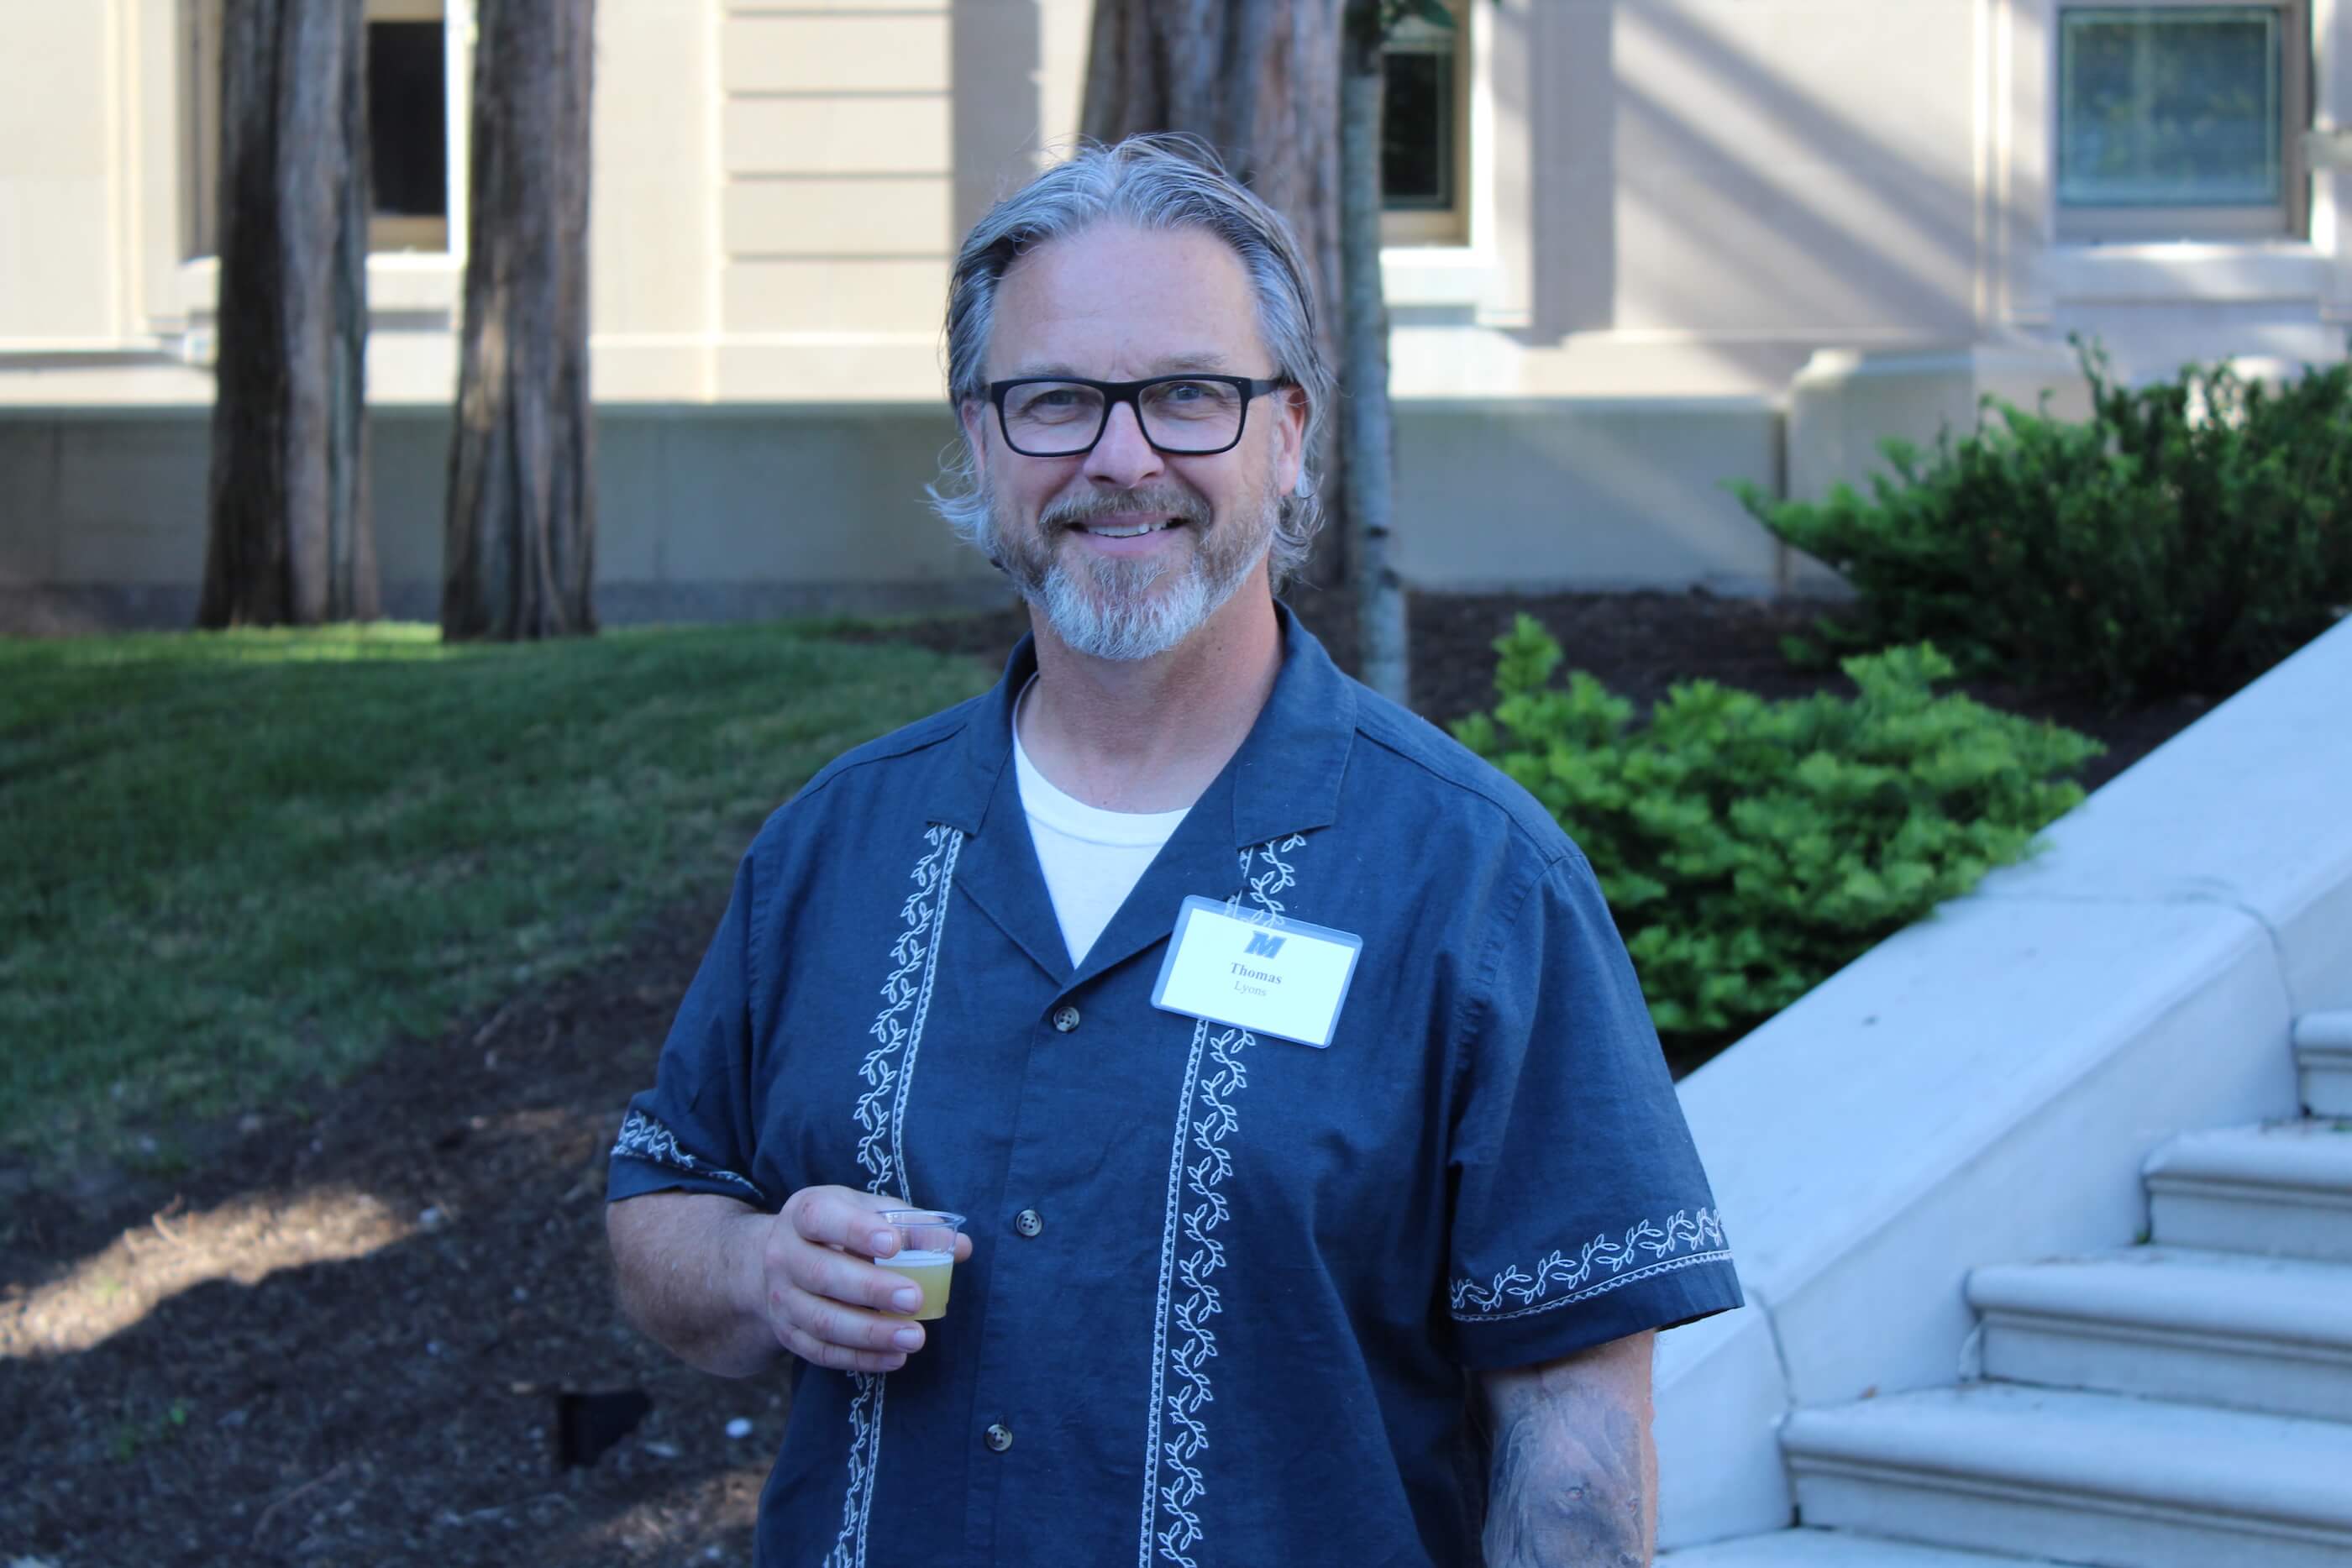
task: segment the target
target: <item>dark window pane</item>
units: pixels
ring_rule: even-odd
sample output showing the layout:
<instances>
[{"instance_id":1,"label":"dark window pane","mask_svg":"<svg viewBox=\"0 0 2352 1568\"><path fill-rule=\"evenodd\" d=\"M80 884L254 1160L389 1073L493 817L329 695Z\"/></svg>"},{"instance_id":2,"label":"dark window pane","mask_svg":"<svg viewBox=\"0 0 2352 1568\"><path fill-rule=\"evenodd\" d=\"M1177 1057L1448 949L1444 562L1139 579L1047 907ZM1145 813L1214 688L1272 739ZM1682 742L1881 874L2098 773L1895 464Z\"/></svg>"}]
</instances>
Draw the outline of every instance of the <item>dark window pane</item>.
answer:
<instances>
[{"instance_id":1,"label":"dark window pane","mask_svg":"<svg viewBox=\"0 0 2352 1568\"><path fill-rule=\"evenodd\" d=\"M375 212L383 215L446 218L448 206L444 28L439 22L378 22L368 28L369 134Z\"/></svg>"},{"instance_id":2,"label":"dark window pane","mask_svg":"<svg viewBox=\"0 0 2352 1568\"><path fill-rule=\"evenodd\" d=\"M2070 8L2063 20L2061 62L2059 200L2076 206L2268 205L2282 199L2282 40L2278 14L2265 7Z\"/></svg>"},{"instance_id":3,"label":"dark window pane","mask_svg":"<svg viewBox=\"0 0 2352 1568\"><path fill-rule=\"evenodd\" d=\"M1385 100L1383 109L1381 178L1384 206L1391 210L1446 210L1454 205L1454 57L1449 50L1391 50L1383 56Z\"/></svg>"}]
</instances>

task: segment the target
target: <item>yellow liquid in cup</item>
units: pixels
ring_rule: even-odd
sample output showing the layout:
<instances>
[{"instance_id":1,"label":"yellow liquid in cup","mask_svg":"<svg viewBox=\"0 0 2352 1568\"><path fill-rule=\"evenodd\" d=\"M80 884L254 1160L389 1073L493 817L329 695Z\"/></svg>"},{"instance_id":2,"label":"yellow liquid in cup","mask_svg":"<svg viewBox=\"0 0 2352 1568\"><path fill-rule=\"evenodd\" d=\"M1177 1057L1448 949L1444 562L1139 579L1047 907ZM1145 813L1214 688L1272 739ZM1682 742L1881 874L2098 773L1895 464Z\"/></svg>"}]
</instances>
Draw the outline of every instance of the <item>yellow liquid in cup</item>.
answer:
<instances>
[{"instance_id":1,"label":"yellow liquid in cup","mask_svg":"<svg viewBox=\"0 0 2352 1568\"><path fill-rule=\"evenodd\" d=\"M922 1293L922 1303L910 1316L917 1321L933 1321L944 1317L949 1299L953 1262L951 1252L910 1250L899 1252L889 1259L877 1260L878 1266L903 1276L919 1286Z\"/></svg>"}]
</instances>

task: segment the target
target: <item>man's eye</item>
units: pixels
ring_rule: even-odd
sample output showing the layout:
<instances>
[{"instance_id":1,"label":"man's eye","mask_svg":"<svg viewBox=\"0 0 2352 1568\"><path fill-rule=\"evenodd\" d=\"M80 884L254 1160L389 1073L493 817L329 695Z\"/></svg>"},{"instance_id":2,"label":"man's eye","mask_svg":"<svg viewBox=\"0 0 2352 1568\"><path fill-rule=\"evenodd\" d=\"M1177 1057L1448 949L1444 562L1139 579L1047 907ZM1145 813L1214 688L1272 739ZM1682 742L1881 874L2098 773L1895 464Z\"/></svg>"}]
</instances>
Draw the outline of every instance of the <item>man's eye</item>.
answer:
<instances>
[{"instance_id":1,"label":"man's eye","mask_svg":"<svg viewBox=\"0 0 2352 1568\"><path fill-rule=\"evenodd\" d=\"M1148 396L1154 411L1171 418L1204 419L1229 417L1234 399L1232 390L1222 383L1203 380L1164 383L1151 390Z\"/></svg>"},{"instance_id":2,"label":"man's eye","mask_svg":"<svg viewBox=\"0 0 2352 1568\"><path fill-rule=\"evenodd\" d=\"M1092 413L1097 405L1091 389L1080 387L1055 387L1041 389L1024 397L1014 408L1015 415L1026 419L1059 422Z\"/></svg>"}]
</instances>

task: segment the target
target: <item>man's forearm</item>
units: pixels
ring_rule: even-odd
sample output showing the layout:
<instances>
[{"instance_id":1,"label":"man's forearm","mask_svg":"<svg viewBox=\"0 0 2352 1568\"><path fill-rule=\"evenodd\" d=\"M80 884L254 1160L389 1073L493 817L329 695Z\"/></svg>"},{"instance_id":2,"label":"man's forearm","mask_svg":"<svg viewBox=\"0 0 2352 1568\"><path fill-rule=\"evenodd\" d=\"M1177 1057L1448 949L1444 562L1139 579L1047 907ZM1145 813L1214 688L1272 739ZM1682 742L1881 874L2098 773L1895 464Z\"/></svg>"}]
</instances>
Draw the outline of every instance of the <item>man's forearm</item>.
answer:
<instances>
[{"instance_id":1,"label":"man's forearm","mask_svg":"<svg viewBox=\"0 0 2352 1568\"><path fill-rule=\"evenodd\" d=\"M1486 1568L1648 1568L1654 1550L1656 1469L1651 1429L1650 1362L1654 1335L1644 1333L1541 1365L1486 1374L1482 1380L1491 1438L1491 1479L1484 1542Z\"/></svg>"},{"instance_id":2,"label":"man's forearm","mask_svg":"<svg viewBox=\"0 0 2352 1568\"><path fill-rule=\"evenodd\" d=\"M621 1308L633 1324L691 1365L723 1376L748 1376L767 1368L782 1353L759 1311L761 1282L760 1229L771 1218L730 1197L671 1192L651 1194L613 1204L606 1212Z\"/></svg>"}]
</instances>

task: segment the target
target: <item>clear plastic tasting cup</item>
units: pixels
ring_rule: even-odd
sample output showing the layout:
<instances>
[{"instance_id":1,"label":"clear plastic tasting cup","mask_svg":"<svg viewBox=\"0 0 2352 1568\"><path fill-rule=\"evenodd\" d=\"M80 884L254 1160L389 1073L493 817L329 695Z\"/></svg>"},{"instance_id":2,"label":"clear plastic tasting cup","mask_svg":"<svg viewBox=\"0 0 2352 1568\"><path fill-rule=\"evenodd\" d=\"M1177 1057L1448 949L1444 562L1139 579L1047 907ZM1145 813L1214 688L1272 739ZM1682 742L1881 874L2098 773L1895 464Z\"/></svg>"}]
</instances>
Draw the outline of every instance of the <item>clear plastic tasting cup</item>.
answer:
<instances>
[{"instance_id":1,"label":"clear plastic tasting cup","mask_svg":"<svg viewBox=\"0 0 2352 1568\"><path fill-rule=\"evenodd\" d=\"M905 1277L921 1289L922 1303L911 1315L916 1321L932 1321L945 1316L950 1289L956 1239L966 1218L962 1215L923 1209L884 1210L879 1218L898 1232L900 1249L888 1259L874 1259L877 1266Z\"/></svg>"}]
</instances>

